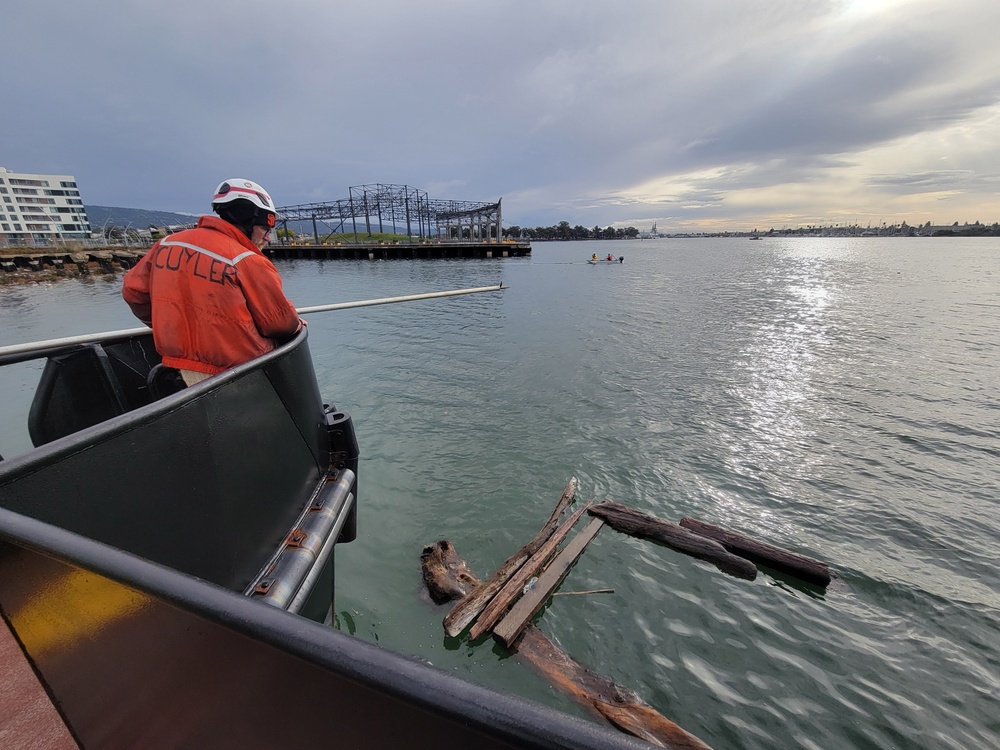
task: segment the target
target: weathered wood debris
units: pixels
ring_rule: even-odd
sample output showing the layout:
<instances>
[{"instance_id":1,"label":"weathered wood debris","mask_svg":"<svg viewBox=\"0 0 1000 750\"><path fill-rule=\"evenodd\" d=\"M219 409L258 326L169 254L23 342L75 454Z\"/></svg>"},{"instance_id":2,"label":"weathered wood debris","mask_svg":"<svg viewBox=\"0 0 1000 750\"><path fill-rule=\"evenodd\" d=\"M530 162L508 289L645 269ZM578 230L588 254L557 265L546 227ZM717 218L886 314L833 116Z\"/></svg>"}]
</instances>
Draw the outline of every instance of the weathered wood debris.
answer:
<instances>
[{"instance_id":1,"label":"weathered wood debris","mask_svg":"<svg viewBox=\"0 0 1000 750\"><path fill-rule=\"evenodd\" d=\"M505 583L507 579L521 567L548 539L559 524L559 519L575 498L578 483L576 478L571 478L548 520L535 537L511 556L479 587L473 592L459 601L444 619L445 630L448 635L454 637L460 634L480 613Z\"/></svg>"},{"instance_id":2,"label":"weathered wood debris","mask_svg":"<svg viewBox=\"0 0 1000 750\"><path fill-rule=\"evenodd\" d=\"M713 563L722 571L737 577L754 580L757 574L757 567L748 560L730 552L721 544L716 541L677 525L662 520L616 502L604 502L589 509L590 513L601 518L615 530L637 537L660 542L676 550Z\"/></svg>"},{"instance_id":3,"label":"weathered wood debris","mask_svg":"<svg viewBox=\"0 0 1000 750\"><path fill-rule=\"evenodd\" d=\"M546 675L554 686L559 687L621 730L660 746L683 750L708 749L704 743L645 704L635 693L583 667L558 648L531 621L543 606L552 597L577 560L604 525L639 538L648 539L716 565L722 572L752 581L758 573L754 561L821 586L829 584L833 574L825 563L693 518L683 518L679 526L613 501L584 505L560 522L577 495L577 479L571 478L550 517L535 537L511 556L484 583L478 580L447 539L425 547L421 555L423 578L435 603L458 600L443 622L445 633L455 638L467 629L471 641L490 633L497 642L515 651ZM592 518L562 549L558 549L585 512Z\"/></svg>"},{"instance_id":4,"label":"weathered wood debris","mask_svg":"<svg viewBox=\"0 0 1000 750\"><path fill-rule=\"evenodd\" d=\"M717 540L728 552L820 586L830 585L832 578L832 574L828 565L818 560L752 539L740 533L728 530L694 518L685 517L680 520L680 526L708 538Z\"/></svg>"},{"instance_id":5,"label":"weathered wood debris","mask_svg":"<svg viewBox=\"0 0 1000 750\"><path fill-rule=\"evenodd\" d=\"M516 649L519 656L539 670L553 686L563 691L623 732L642 739L656 746L680 750L712 750L709 746L653 709L632 691L588 669L573 659L554 643L536 626L529 624L523 630ZM442 541L425 546L421 556L424 581L430 590L432 599L446 601L462 590L468 596L475 594L480 587L465 563L459 556L450 542ZM463 572L459 580L451 578L456 570Z\"/></svg>"}]
</instances>

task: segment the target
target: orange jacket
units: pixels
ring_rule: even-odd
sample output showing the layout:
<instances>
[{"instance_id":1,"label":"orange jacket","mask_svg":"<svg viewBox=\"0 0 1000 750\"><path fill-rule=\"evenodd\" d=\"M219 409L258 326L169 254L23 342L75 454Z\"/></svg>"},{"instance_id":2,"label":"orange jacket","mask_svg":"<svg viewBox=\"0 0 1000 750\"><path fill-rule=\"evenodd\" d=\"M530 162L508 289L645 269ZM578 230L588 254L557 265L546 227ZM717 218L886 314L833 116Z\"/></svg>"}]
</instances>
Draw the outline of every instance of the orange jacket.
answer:
<instances>
[{"instance_id":1,"label":"orange jacket","mask_svg":"<svg viewBox=\"0 0 1000 750\"><path fill-rule=\"evenodd\" d=\"M294 306L284 296L280 277L274 266L239 229L217 217L201 216L197 228L176 233L158 241L125 276L122 295L137 318L152 326L155 345L166 366L214 374L250 360L276 348L275 338L291 336L300 328L300 320Z\"/></svg>"}]
</instances>

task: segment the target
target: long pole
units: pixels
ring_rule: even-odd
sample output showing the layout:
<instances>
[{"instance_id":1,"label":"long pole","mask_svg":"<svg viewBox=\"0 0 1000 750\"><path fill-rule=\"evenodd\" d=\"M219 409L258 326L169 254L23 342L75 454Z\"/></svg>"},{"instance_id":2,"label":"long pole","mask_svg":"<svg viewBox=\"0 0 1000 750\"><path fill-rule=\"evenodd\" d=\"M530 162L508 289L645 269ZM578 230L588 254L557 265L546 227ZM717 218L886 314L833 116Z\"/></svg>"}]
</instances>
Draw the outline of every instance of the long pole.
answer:
<instances>
[{"instance_id":1,"label":"long pole","mask_svg":"<svg viewBox=\"0 0 1000 750\"><path fill-rule=\"evenodd\" d=\"M115 340L149 333L150 329L144 326L136 328L88 334L31 342L0 347L0 358L12 355L21 355L74 345L92 343L100 341ZM297 308L299 315L422 300L464 295L502 290L507 288L502 283L494 286L471 288L417 294Z\"/></svg>"}]
</instances>

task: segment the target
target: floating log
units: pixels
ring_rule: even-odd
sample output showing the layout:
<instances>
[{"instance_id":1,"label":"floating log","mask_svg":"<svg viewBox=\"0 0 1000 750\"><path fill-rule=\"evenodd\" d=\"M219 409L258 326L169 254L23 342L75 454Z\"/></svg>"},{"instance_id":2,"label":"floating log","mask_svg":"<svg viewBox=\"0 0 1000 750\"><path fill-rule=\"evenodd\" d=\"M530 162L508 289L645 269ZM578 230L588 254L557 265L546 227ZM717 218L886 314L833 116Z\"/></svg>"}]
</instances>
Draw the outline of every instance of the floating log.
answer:
<instances>
[{"instance_id":1,"label":"floating log","mask_svg":"<svg viewBox=\"0 0 1000 750\"><path fill-rule=\"evenodd\" d=\"M589 708L622 731L657 746L681 750L710 750L706 744L644 703L637 694L605 677L597 674L577 662L557 646L536 626L528 626L517 645L517 653L544 674L553 686L561 689L583 705Z\"/></svg>"},{"instance_id":2,"label":"floating log","mask_svg":"<svg viewBox=\"0 0 1000 750\"><path fill-rule=\"evenodd\" d=\"M723 572L743 579L754 580L757 573L756 566L748 560L730 552L720 543L675 524L657 518L616 502L609 501L590 506L589 513L602 519L615 530L630 535L659 542L676 550L713 563Z\"/></svg>"},{"instance_id":3,"label":"floating log","mask_svg":"<svg viewBox=\"0 0 1000 750\"><path fill-rule=\"evenodd\" d=\"M752 561L824 587L830 584L832 576L828 565L818 560L766 543L754 540L738 532L728 530L694 518L686 517L680 520L681 526L703 536L719 542L728 551Z\"/></svg>"},{"instance_id":4,"label":"floating log","mask_svg":"<svg viewBox=\"0 0 1000 750\"><path fill-rule=\"evenodd\" d=\"M540 610L543 604L560 584L576 561L603 526L604 522L599 518L592 518L588 524L563 550L552 562L539 577L535 587L519 599L503 619L493 630L494 639L510 648L530 622L531 618Z\"/></svg>"},{"instance_id":5,"label":"floating log","mask_svg":"<svg viewBox=\"0 0 1000 750\"><path fill-rule=\"evenodd\" d=\"M498 592L482 611L470 630L469 634L470 640L476 640L491 629L507 612L522 593L527 582L544 567L555 553L559 545L568 534L589 506L584 506L572 514L518 570L514 571Z\"/></svg>"},{"instance_id":6,"label":"floating log","mask_svg":"<svg viewBox=\"0 0 1000 750\"><path fill-rule=\"evenodd\" d=\"M442 604L465 596L479 586L480 582L468 567L465 561L457 555L453 546L448 540L442 540L434 544L424 546L421 555L421 567L423 579L432 600L437 604Z\"/></svg>"},{"instance_id":7,"label":"floating log","mask_svg":"<svg viewBox=\"0 0 1000 750\"><path fill-rule=\"evenodd\" d=\"M606 678L591 671L571 658L534 625L527 625L517 645L517 654L544 674L553 686L564 691L579 703L623 732L640 738L656 746L679 750L712 750L706 744L644 703L638 695ZM452 545L448 542L449 550L441 556L450 559L457 556ZM455 586L444 584L441 590L452 591L462 587L457 581ZM456 569L456 565L447 565L441 569L446 571ZM435 579L437 575L425 576L424 580ZM434 559L431 555L421 555L422 559ZM447 540L429 546L443 545Z\"/></svg>"},{"instance_id":8,"label":"floating log","mask_svg":"<svg viewBox=\"0 0 1000 750\"><path fill-rule=\"evenodd\" d=\"M548 540L559 524L559 519L575 498L578 483L576 478L572 477L566 486L550 517L535 537L506 560L487 580L459 601L444 619L445 632L452 637L459 635L479 614L501 588L511 575L515 572Z\"/></svg>"}]
</instances>

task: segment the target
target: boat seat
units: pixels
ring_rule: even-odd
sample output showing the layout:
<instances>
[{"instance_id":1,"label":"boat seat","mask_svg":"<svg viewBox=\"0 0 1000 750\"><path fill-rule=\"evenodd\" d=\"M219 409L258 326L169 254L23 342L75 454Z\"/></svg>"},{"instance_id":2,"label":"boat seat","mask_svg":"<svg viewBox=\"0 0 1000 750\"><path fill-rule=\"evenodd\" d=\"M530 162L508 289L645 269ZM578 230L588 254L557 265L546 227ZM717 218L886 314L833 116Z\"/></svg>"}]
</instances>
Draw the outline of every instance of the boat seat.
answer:
<instances>
[{"instance_id":1,"label":"boat seat","mask_svg":"<svg viewBox=\"0 0 1000 750\"><path fill-rule=\"evenodd\" d=\"M65 353L49 356L30 407L28 418L29 435L35 447L42 445L124 413L128 410L128 403L120 382L103 347L99 344L89 344Z\"/></svg>"},{"instance_id":2,"label":"boat seat","mask_svg":"<svg viewBox=\"0 0 1000 750\"><path fill-rule=\"evenodd\" d=\"M146 381L151 397L156 400L183 390L186 386L179 370L164 365L160 362L149 371Z\"/></svg>"}]
</instances>

